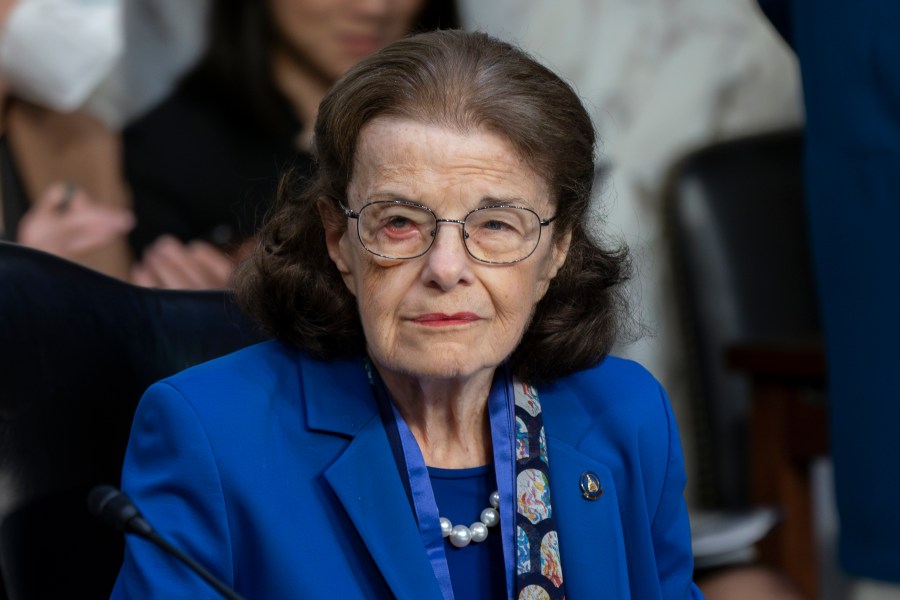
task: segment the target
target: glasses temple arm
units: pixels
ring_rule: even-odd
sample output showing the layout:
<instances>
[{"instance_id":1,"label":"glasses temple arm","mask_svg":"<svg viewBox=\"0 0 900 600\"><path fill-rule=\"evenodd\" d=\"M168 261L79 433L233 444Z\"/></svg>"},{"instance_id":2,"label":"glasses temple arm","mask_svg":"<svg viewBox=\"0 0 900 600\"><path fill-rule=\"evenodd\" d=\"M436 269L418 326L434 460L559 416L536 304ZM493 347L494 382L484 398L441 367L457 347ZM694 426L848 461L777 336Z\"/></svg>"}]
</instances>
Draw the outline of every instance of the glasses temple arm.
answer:
<instances>
[{"instance_id":1,"label":"glasses temple arm","mask_svg":"<svg viewBox=\"0 0 900 600\"><path fill-rule=\"evenodd\" d=\"M548 219L540 219L539 221L541 226L543 227L548 225L558 218L558 214Z\"/></svg>"}]
</instances>

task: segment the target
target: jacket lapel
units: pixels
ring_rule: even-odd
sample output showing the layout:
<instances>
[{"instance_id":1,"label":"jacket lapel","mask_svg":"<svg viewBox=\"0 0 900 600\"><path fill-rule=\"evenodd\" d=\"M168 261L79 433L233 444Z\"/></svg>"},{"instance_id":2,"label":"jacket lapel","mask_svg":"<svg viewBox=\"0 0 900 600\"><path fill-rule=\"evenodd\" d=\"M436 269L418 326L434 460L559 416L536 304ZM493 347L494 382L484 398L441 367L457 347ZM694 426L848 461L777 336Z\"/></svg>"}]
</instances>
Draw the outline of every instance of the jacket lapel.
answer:
<instances>
[{"instance_id":1,"label":"jacket lapel","mask_svg":"<svg viewBox=\"0 0 900 600\"><path fill-rule=\"evenodd\" d=\"M605 465L563 442L548 436L551 496L560 542L560 551L567 596L572 600L603 598L625 599L630 597L624 541L615 486L611 473ZM580 481L583 472L591 472L599 478L604 491L597 500L588 500L581 494Z\"/></svg>"},{"instance_id":2,"label":"jacket lapel","mask_svg":"<svg viewBox=\"0 0 900 600\"><path fill-rule=\"evenodd\" d=\"M363 367L359 361L323 363L304 359L302 366L303 387L307 406L307 418L311 428L353 438L341 455L325 472L325 478L342 504L386 581L397 598L420 600L440 599L442 595L428 558L400 476Z\"/></svg>"},{"instance_id":3,"label":"jacket lapel","mask_svg":"<svg viewBox=\"0 0 900 600\"><path fill-rule=\"evenodd\" d=\"M552 502L559 532L560 554L568 599L601 598L630 599L627 563L617 492L611 470L597 457L586 454L578 449L580 440L597 435L596 422L604 416L587 410L576 388L552 384L539 391L547 437ZM597 500L589 500L583 496L580 484L582 476L586 471L597 476L604 491Z\"/></svg>"},{"instance_id":4,"label":"jacket lapel","mask_svg":"<svg viewBox=\"0 0 900 600\"><path fill-rule=\"evenodd\" d=\"M441 598L441 594L404 489L380 418L376 416L355 437L341 457L325 472L325 476L343 505L391 589L398 598L420 599Z\"/></svg>"}]
</instances>

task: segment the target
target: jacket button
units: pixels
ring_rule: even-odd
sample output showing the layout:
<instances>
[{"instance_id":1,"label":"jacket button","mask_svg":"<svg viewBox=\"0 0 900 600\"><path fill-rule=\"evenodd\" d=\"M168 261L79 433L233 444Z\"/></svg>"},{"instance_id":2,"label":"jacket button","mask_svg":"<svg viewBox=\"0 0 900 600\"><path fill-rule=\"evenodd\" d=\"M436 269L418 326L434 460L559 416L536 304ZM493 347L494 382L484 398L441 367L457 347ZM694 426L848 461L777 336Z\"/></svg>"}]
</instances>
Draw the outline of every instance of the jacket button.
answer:
<instances>
[{"instance_id":1,"label":"jacket button","mask_svg":"<svg viewBox=\"0 0 900 600\"><path fill-rule=\"evenodd\" d=\"M594 472L586 471L580 476L580 486L583 497L589 500L598 500L604 491L601 485L599 478Z\"/></svg>"}]
</instances>

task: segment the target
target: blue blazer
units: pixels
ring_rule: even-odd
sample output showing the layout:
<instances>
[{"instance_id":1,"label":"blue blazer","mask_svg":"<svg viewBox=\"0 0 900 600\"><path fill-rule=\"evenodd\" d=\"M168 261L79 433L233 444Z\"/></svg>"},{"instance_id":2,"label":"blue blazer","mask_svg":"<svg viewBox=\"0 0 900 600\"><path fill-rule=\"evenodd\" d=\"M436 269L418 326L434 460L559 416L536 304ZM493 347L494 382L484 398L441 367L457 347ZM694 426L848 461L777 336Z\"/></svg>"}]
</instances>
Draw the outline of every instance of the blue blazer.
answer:
<instances>
[{"instance_id":1,"label":"blue blazer","mask_svg":"<svg viewBox=\"0 0 900 600\"><path fill-rule=\"evenodd\" d=\"M122 485L150 521L164 535L248 599L331 598L390 598L438 600L442 597L426 554L361 361L320 362L277 342L267 342L185 371L150 387L138 407L126 457ZM540 389L551 471L551 489L567 593L570 600L602 598L699 598L693 583L689 525L682 493L685 480L679 439L670 406L658 383L637 364L609 357L598 366ZM144 541L131 535L113 598L161 599L218 597L200 579ZM587 470L598 475L605 491L599 500L589 501L581 496L579 478Z\"/></svg>"}]
</instances>

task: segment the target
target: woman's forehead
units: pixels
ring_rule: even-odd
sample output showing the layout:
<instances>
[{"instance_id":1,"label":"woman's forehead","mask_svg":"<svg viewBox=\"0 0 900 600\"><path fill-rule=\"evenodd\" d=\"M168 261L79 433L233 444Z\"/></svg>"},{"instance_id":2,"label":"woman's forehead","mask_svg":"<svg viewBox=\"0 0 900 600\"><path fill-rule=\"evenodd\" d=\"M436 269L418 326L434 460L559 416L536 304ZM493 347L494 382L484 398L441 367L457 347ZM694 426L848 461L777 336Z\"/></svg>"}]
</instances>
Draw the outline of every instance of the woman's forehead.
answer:
<instances>
[{"instance_id":1,"label":"woman's forehead","mask_svg":"<svg viewBox=\"0 0 900 600\"><path fill-rule=\"evenodd\" d=\"M455 197L467 204L507 203L539 208L548 202L548 188L545 180L524 161L506 139L491 132L480 130L461 132L449 128L406 120L378 118L366 125L360 133L350 187L351 199L366 201L377 199L391 199L395 196L428 204L439 200L446 201Z\"/></svg>"}]
</instances>

